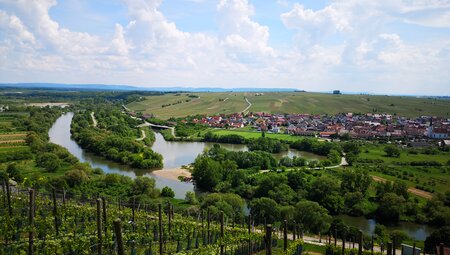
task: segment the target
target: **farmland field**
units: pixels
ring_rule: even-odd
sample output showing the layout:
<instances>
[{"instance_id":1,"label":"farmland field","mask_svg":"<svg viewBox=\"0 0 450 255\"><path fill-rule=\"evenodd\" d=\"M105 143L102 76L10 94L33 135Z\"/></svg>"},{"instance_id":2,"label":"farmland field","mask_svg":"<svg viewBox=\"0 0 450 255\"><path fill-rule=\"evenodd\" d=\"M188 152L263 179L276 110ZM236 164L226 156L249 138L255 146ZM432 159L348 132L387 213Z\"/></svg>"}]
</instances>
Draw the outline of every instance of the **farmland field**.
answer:
<instances>
[{"instance_id":1,"label":"farmland field","mask_svg":"<svg viewBox=\"0 0 450 255\"><path fill-rule=\"evenodd\" d=\"M346 95L337 95L317 93L291 92L253 93L248 92L246 93L202 93L188 94L184 93L176 94L167 94L160 96L147 96L144 101L130 103L128 106L132 110L145 113L153 113L157 117L165 119L172 117L181 117L189 115L202 114L207 114L209 115L221 113L228 114L237 112L241 112L247 108L248 104L245 99L246 97L252 105L248 110L252 112L289 113L334 114L342 112L367 113L369 112L397 114L402 116L411 117L415 117L423 115L430 115L446 117L450 114L450 100L445 100L430 98L421 98L401 96ZM188 97L195 94L198 98Z\"/></svg>"}]
</instances>

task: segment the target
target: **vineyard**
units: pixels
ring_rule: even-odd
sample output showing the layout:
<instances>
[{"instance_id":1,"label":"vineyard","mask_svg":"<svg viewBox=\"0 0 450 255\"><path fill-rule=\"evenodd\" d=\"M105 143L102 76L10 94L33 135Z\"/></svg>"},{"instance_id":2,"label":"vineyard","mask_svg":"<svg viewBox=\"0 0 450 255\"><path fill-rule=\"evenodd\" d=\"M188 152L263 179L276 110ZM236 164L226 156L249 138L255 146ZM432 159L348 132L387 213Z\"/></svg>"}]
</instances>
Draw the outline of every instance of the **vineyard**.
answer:
<instances>
[{"instance_id":1,"label":"vineyard","mask_svg":"<svg viewBox=\"0 0 450 255\"><path fill-rule=\"evenodd\" d=\"M295 241L287 239L287 223L285 223L285 241L281 240L282 235L269 225L265 229L254 227L252 218L242 219L233 219L225 218L223 213L213 215L209 210L199 212L194 215L182 215L174 212L172 204L138 204L133 201L107 201L102 198L77 201L70 199L71 195L63 191L54 190L51 194L40 193L33 190L21 190L4 182L2 186L0 213L0 254L188 254L254 254L269 249L275 254L280 253L299 254L302 242L300 238Z\"/></svg>"}]
</instances>

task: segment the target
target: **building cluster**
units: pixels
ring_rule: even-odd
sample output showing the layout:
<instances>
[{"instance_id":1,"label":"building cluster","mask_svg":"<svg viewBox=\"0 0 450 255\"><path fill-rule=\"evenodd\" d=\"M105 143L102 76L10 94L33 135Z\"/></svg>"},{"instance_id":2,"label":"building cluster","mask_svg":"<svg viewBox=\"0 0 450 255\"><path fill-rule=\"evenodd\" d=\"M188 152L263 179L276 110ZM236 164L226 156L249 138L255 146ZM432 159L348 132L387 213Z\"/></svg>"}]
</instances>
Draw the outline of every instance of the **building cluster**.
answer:
<instances>
[{"instance_id":1,"label":"building cluster","mask_svg":"<svg viewBox=\"0 0 450 255\"><path fill-rule=\"evenodd\" d=\"M375 114L371 113L363 114L358 114L346 113L334 115L290 114L273 114L261 112L244 115L237 113L229 115L217 115L204 117L200 119L193 119L188 121L212 127L221 128L242 128L248 126L254 127L259 131L278 133L283 133L302 136L318 136L326 138L336 136L342 136L347 135L353 138L361 138L365 139L389 137L396 138L417 138L448 139L450 132L450 119L426 116L422 116L417 118L409 118L384 114Z\"/></svg>"}]
</instances>

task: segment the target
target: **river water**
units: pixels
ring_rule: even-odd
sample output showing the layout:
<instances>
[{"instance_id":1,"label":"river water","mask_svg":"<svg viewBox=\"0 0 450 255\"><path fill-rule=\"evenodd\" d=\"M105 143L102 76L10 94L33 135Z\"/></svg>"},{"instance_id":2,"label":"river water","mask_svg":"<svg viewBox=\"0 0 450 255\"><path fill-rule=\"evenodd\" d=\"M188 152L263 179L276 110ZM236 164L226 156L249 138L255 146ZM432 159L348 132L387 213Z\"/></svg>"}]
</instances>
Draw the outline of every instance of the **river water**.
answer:
<instances>
[{"instance_id":1,"label":"river water","mask_svg":"<svg viewBox=\"0 0 450 255\"><path fill-rule=\"evenodd\" d=\"M175 193L175 197L183 199L187 191L193 191L195 186L191 183L184 183L177 180L173 180L153 175L150 170L135 169L105 159L83 150L75 141L71 139L70 126L74 114L71 111L58 118L49 131L49 137L51 142L62 146L75 156L82 162L89 162L93 168L100 168L106 173L116 173L128 176L134 178L137 176L148 176L156 179L156 187L161 188L168 186L173 189ZM171 169L192 163L199 154L201 154L204 150L212 147L215 143L195 142L177 142L165 141L162 135L156 132L155 137L156 139L152 147L153 150L159 153L163 156L164 169ZM320 159L321 157L313 154L294 150L289 151L273 155L279 158L283 156L302 156L311 159ZM229 150L236 151L248 151L246 145L226 144L221 144L221 146Z\"/></svg>"},{"instance_id":2,"label":"river water","mask_svg":"<svg viewBox=\"0 0 450 255\"><path fill-rule=\"evenodd\" d=\"M134 169L127 166L106 160L91 153L85 152L75 141L71 139L70 126L74 114L71 111L58 118L49 131L50 142L60 145L64 147L82 162L89 162L93 168L100 168L106 173L115 173L128 176L134 178L137 176L148 176L154 178L156 182L156 187L161 189L165 186L170 187L175 193L175 198L184 199L186 191L195 191L194 183L186 183L153 175L150 170ZM192 163L198 155L202 153L204 150L212 147L214 143L196 142L175 142L165 141L160 133L155 133L156 140L151 149L163 155L164 169L171 169ZM402 223L398 226L389 227L389 229L400 229L404 231L409 235L417 240L425 240L426 236L430 234L433 229L424 225L409 223ZM346 224L354 226L362 230L368 234L372 234L376 224L374 220L369 220L362 217L339 216ZM285 156L302 156L311 159L321 159L322 157L309 153L294 150L290 150L279 154L273 154L278 158ZM246 145L224 144L220 145L228 150L237 151L248 151Z\"/></svg>"}]
</instances>

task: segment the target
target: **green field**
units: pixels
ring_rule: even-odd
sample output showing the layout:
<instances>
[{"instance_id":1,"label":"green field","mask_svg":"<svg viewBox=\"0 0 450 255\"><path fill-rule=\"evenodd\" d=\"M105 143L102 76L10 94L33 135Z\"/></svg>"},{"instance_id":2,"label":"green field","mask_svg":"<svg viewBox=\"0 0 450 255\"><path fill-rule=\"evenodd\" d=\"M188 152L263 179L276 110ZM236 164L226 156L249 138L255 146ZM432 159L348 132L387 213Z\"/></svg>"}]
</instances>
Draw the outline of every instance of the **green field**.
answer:
<instances>
[{"instance_id":1,"label":"green field","mask_svg":"<svg viewBox=\"0 0 450 255\"><path fill-rule=\"evenodd\" d=\"M335 114L342 112L365 113L385 113L396 114L408 117L415 117L423 115L429 115L447 117L450 112L450 100L445 100L429 98L422 98L399 96L342 95L334 95L330 94L295 92L263 93L263 95L248 92L246 93L194 93L201 98L190 98L187 93L175 94L167 94L160 96L149 96L143 101L130 103L128 106L132 110L145 113L152 113L161 118L166 119L172 117L183 117L188 115L203 114L211 115L221 113L228 114L238 112L242 112L248 105L244 98L246 98L253 104L248 110L252 112L287 113ZM163 107L161 106L169 104L169 106Z\"/></svg>"}]
</instances>

